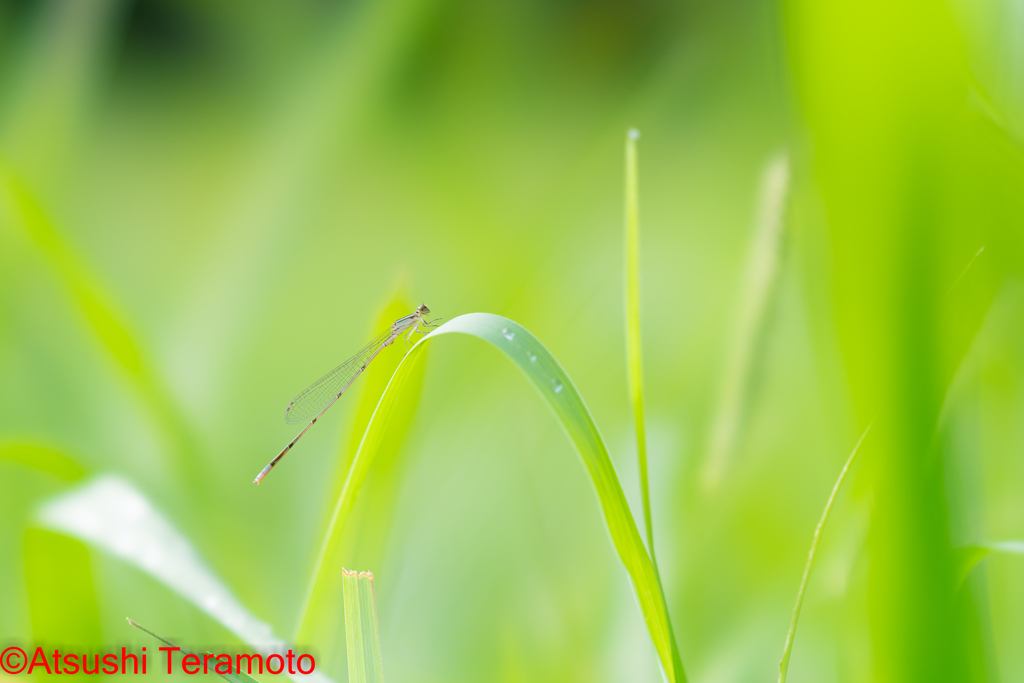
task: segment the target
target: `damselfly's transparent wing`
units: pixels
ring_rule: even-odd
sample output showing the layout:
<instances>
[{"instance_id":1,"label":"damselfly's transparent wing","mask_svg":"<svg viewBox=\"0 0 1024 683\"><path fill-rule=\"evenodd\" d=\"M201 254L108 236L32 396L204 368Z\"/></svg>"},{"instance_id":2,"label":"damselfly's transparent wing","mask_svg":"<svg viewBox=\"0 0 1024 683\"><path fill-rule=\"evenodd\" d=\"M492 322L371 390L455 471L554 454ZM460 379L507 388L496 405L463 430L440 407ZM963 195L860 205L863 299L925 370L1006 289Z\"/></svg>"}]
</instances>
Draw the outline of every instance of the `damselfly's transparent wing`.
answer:
<instances>
[{"instance_id":1,"label":"damselfly's transparent wing","mask_svg":"<svg viewBox=\"0 0 1024 683\"><path fill-rule=\"evenodd\" d=\"M285 413L286 422L293 424L309 422L328 406L362 370L365 364L392 335L389 331L371 341L353 356L329 372L300 393L288 406Z\"/></svg>"}]
</instances>

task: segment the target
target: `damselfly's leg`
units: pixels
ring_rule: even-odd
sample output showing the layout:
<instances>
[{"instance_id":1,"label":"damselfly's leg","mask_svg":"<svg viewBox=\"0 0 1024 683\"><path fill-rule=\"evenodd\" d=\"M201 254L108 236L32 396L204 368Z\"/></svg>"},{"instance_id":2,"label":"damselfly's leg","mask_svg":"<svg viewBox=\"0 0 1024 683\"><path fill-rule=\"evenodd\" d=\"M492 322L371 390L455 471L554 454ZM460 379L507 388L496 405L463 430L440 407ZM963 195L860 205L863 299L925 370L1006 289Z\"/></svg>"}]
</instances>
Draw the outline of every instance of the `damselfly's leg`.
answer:
<instances>
[{"instance_id":1,"label":"damselfly's leg","mask_svg":"<svg viewBox=\"0 0 1024 683\"><path fill-rule=\"evenodd\" d=\"M441 320L441 318L438 318L430 321L420 320L419 324L425 327L438 327L438 325L434 324L437 320ZM423 335L428 334L428 330L422 329L421 330L418 324L414 331L418 332Z\"/></svg>"}]
</instances>

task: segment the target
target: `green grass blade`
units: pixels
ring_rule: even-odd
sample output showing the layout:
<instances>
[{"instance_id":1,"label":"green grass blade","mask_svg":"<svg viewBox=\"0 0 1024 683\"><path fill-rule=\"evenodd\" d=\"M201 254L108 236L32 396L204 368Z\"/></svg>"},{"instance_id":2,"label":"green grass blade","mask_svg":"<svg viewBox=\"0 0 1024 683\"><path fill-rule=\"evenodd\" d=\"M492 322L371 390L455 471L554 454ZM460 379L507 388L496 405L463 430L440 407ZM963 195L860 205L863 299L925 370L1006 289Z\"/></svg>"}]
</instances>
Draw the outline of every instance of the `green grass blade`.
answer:
<instances>
[{"instance_id":1,"label":"green grass blade","mask_svg":"<svg viewBox=\"0 0 1024 683\"><path fill-rule=\"evenodd\" d=\"M85 470L75 460L52 448L33 443L17 441L0 442L0 459L18 463L50 474L66 481L77 481L85 475Z\"/></svg>"},{"instance_id":2,"label":"green grass blade","mask_svg":"<svg viewBox=\"0 0 1024 683\"><path fill-rule=\"evenodd\" d=\"M626 261L626 316L628 371L636 434L640 486L647 545L652 562L656 565L651 508L650 503L643 401L643 386L639 278L639 210L637 144L640 134L637 129L629 129L626 141L626 185L625 189Z\"/></svg>"},{"instance_id":3,"label":"green grass blade","mask_svg":"<svg viewBox=\"0 0 1024 683\"><path fill-rule=\"evenodd\" d=\"M359 572L343 570L344 604L348 661L349 683L384 683L379 637L379 632L372 574L368 572Z\"/></svg>"},{"instance_id":4,"label":"green grass blade","mask_svg":"<svg viewBox=\"0 0 1024 683\"><path fill-rule=\"evenodd\" d=\"M837 494L866 436L871 428L870 423L862 434L844 465L826 503L821 517L815 529L812 542L799 587L790 625L784 647L784 651L779 666L779 676L778 683L785 683L797 625L805 592L815 557L822 531L830 513Z\"/></svg>"},{"instance_id":5,"label":"green grass blade","mask_svg":"<svg viewBox=\"0 0 1024 683\"><path fill-rule=\"evenodd\" d=\"M56 275L63 288L110 359L120 368L144 401L183 463L182 471L191 471L188 482L203 482L206 478L193 475L206 470L206 464L198 458L196 440L187 422L165 385L146 360L136 334L100 284L99 279L65 239L35 196L18 175L0 163L0 185L13 215L14 221Z\"/></svg>"},{"instance_id":6,"label":"green grass blade","mask_svg":"<svg viewBox=\"0 0 1024 683\"><path fill-rule=\"evenodd\" d=\"M568 376L548 350L526 329L509 319L490 314L476 313L461 316L446 323L416 344L403 360L384 393L364 435L341 496L336 503L331 526L311 582L309 604L318 604L329 581L323 560L334 551L365 479L388 429L390 417L398 396L402 393L426 343L452 333L471 335L489 343L521 369L551 409L577 451L596 490L606 524L619 557L628 572L666 680L683 683L685 678L659 578L634 521L603 440L586 405ZM307 609L301 623L310 617Z\"/></svg>"},{"instance_id":7,"label":"green grass blade","mask_svg":"<svg viewBox=\"0 0 1024 683\"><path fill-rule=\"evenodd\" d=\"M232 683L258 683L258 680L247 674L239 672L227 674L218 673L218 675ZM142 631L171 647L181 647L176 644L146 628L129 618L126 618L127 622L133 627ZM182 653L195 655L197 654L185 648L180 648Z\"/></svg>"},{"instance_id":8,"label":"green grass blade","mask_svg":"<svg viewBox=\"0 0 1024 683\"><path fill-rule=\"evenodd\" d=\"M708 455L704 473L704 483L712 488L717 485L727 468L741 427L743 411L756 349L778 274L784 226L784 216L789 183L789 164L787 155L781 155L770 162L765 171L762 182L760 203L750 252L739 297L731 344L727 355L717 404L711 426Z\"/></svg>"}]
</instances>

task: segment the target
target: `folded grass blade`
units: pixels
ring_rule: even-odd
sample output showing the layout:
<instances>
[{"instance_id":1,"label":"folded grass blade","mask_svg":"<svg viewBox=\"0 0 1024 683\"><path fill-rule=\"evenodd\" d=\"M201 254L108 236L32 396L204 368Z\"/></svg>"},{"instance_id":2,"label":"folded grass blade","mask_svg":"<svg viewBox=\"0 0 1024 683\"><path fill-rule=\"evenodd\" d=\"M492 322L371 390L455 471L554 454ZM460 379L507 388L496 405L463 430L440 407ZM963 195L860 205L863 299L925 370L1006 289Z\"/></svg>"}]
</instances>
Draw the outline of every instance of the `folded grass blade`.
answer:
<instances>
[{"instance_id":1,"label":"folded grass blade","mask_svg":"<svg viewBox=\"0 0 1024 683\"><path fill-rule=\"evenodd\" d=\"M311 606L319 603L330 580L326 575L324 558L334 555L349 515L386 432L392 411L427 343L447 334L466 334L488 342L521 369L551 409L576 449L595 488L613 544L631 580L666 680L673 683L686 681L659 578L634 521L603 440L586 405L568 376L548 350L527 330L511 320L493 314L475 313L461 316L446 323L416 344L405 357L389 383L364 434L341 495L336 503L331 526L312 577L307 604L299 630L304 633Z\"/></svg>"},{"instance_id":2,"label":"folded grass blade","mask_svg":"<svg viewBox=\"0 0 1024 683\"><path fill-rule=\"evenodd\" d=\"M368 572L343 571L345 624L348 661L349 683L384 683L379 637L379 632L372 574Z\"/></svg>"}]
</instances>

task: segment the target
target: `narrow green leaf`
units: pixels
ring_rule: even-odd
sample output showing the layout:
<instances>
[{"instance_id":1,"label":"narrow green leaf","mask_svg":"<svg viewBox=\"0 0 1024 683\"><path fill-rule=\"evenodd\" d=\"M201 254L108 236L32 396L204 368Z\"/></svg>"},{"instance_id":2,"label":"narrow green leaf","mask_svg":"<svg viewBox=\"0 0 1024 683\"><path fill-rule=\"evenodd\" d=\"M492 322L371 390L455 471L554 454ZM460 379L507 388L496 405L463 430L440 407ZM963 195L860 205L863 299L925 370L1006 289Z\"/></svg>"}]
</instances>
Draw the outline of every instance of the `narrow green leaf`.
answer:
<instances>
[{"instance_id":1,"label":"narrow green leaf","mask_svg":"<svg viewBox=\"0 0 1024 683\"><path fill-rule=\"evenodd\" d=\"M797 596L779 667L780 673L778 683L785 683L797 625L805 592L822 532L831 510L837 494L866 436L871 428L870 423L864 431L844 465L830 494L818 524L815 529L804 570L798 590Z\"/></svg>"},{"instance_id":2,"label":"narrow green leaf","mask_svg":"<svg viewBox=\"0 0 1024 683\"><path fill-rule=\"evenodd\" d=\"M300 624L310 617L308 606L320 602L324 586L329 585L324 559L333 554L363 483L385 436L397 398L403 391L426 343L448 334L457 333L476 337L491 344L522 370L544 399L575 447L595 488L612 541L632 583L666 679L672 683L686 681L656 568L652 563L633 519L605 445L586 405L568 376L548 350L527 330L509 319L490 314L475 313L461 316L446 323L416 344L405 357L389 383L366 430L341 495L336 503L331 526L312 577L310 595Z\"/></svg>"},{"instance_id":3,"label":"narrow green leaf","mask_svg":"<svg viewBox=\"0 0 1024 683\"><path fill-rule=\"evenodd\" d=\"M258 683L257 679L245 673L239 672L227 674L218 673L218 675L232 683ZM132 626L150 635L169 646L174 647L181 647L176 644L137 623L130 618L126 618L127 622ZM185 648L180 648L183 653L199 656L195 653Z\"/></svg>"},{"instance_id":4,"label":"narrow green leaf","mask_svg":"<svg viewBox=\"0 0 1024 683\"><path fill-rule=\"evenodd\" d=\"M778 274L784 225L784 217L789 181L789 158L783 154L769 162L762 179L760 204L754 228L753 239L738 299L731 343L727 353L717 404L711 426L709 449L704 474L704 483L712 487L717 485L728 466L741 426L751 371L755 358L755 353Z\"/></svg>"},{"instance_id":5,"label":"narrow green leaf","mask_svg":"<svg viewBox=\"0 0 1024 683\"><path fill-rule=\"evenodd\" d=\"M54 449L44 446L28 442L13 441L0 443L0 460L6 460L47 472L61 479L69 481L75 481L81 479L85 473L84 469L73 459Z\"/></svg>"},{"instance_id":6,"label":"narrow green leaf","mask_svg":"<svg viewBox=\"0 0 1024 683\"><path fill-rule=\"evenodd\" d=\"M626 258L626 318L628 369L631 398L635 423L640 485L647 546L652 562L656 565L649 487L643 401L643 384L639 278L639 210L637 144L640 134L637 129L630 129L627 134L626 145L626 186L625 190Z\"/></svg>"},{"instance_id":7,"label":"narrow green leaf","mask_svg":"<svg viewBox=\"0 0 1024 683\"><path fill-rule=\"evenodd\" d=\"M384 683L379 637L379 631L372 573L343 570L344 604L348 661L349 683Z\"/></svg>"}]
</instances>

